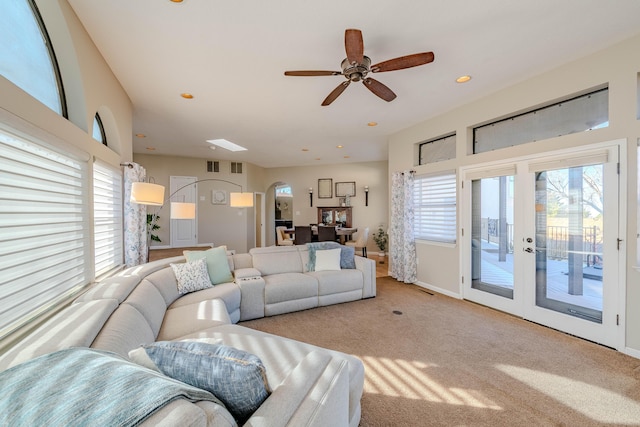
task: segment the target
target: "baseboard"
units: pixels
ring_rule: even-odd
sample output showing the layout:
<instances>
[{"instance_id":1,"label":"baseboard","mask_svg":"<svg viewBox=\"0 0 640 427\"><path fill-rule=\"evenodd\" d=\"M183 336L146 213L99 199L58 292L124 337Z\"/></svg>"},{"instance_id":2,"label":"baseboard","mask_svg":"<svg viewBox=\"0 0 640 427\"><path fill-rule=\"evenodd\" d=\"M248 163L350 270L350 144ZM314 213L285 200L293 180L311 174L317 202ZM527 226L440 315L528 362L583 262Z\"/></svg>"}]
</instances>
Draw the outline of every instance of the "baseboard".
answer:
<instances>
[{"instance_id":1,"label":"baseboard","mask_svg":"<svg viewBox=\"0 0 640 427\"><path fill-rule=\"evenodd\" d=\"M626 354L635 358L640 359L640 350L633 349L628 347L625 347L622 352L625 354Z\"/></svg>"},{"instance_id":2,"label":"baseboard","mask_svg":"<svg viewBox=\"0 0 640 427\"><path fill-rule=\"evenodd\" d=\"M458 293L457 293L435 286L422 282L419 281L414 283L416 285L435 292L451 297L457 299L462 299L462 296Z\"/></svg>"}]
</instances>

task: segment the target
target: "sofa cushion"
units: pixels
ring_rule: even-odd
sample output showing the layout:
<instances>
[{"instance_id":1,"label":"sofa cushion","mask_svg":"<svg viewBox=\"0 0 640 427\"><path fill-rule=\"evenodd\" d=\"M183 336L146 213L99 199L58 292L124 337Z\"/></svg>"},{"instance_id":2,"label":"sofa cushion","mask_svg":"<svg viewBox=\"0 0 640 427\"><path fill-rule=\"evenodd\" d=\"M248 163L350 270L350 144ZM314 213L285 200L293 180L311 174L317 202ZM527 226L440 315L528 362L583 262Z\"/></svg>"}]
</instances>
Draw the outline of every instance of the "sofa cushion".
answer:
<instances>
[{"instance_id":1,"label":"sofa cushion","mask_svg":"<svg viewBox=\"0 0 640 427\"><path fill-rule=\"evenodd\" d=\"M197 259L195 260L180 264L170 264L173 271L176 277L178 291L180 294L184 294L208 288L212 286L212 284L209 276L205 259Z\"/></svg>"},{"instance_id":2,"label":"sofa cushion","mask_svg":"<svg viewBox=\"0 0 640 427\"><path fill-rule=\"evenodd\" d=\"M240 425L244 423L269 395L271 391L267 382L266 370L260 358L248 352L224 345L195 342L186 342L160 341L129 352L129 357L149 368L158 370L168 376L191 385L208 391L221 400Z\"/></svg>"},{"instance_id":3,"label":"sofa cushion","mask_svg":"<svg viewBox=\"0 0 640 427\"><path fill-rule=\"evenodd\" d=\"M114 352L123 356L127 355L129 351L143 344L148 344L154 342L156 336L144 317L134 306L127 304L122 304L109 318L91 346L93 348Z\"/></svg>"},{"instance_id":4,"label":"sofa cushion","mask_svg":"<svg viewBox=\"0 0 640 427\"><path fill-rule=\"evenodd\" d=\"M194 332L223 324L229 324L231 321L224 302L220 299L215 299L211 300L204 300L190 304L175 307L171 307L166 311L163 322L156 340L173 340Z\"/></svg>"},{"instance_id":5,"label":"sofa cushion","mask_svg":"<svg viewBox=\"0 0 640 427\"><path fill-rule=\"evenodd\" d=\"M114 299L100 299L102 300L88 301L75 303L61 311L20 342L19 346L12 347L0 357L0 371L23 362L48 353L70 347L87 347L92 343L108 319L118 306L118 301Z\"/></svg>"},{"instance_id":6,"label":"sofa cushion","mask_svg":"<svg viewBox=\"0 0 640 427\"><path fill-rule=\"evenodd\" d=\"M253 259L253 267L260 271L263 276L281 273L300 273L304 272L301 258L297 247L293 246L280 246L278 247L270 247L254 248L250 249L250 253Z\"/></svg>"},{"instance_id":7,"label":"sofa cushion","mask_svg":"<svg viewBox=\"0 0 640 427\"><path fill-rule=\"evenodd\" d=\"M229 266L229 261L227 258L227 251L225 246L219 246L221 247L212 248L205 251L183 251L184 255L188 262L194 261L198 259L205 259L210 280L213 285L234 281Z\"/></svg>"},{"instance_id":8,"label":"sofa cushion","mask_svg":"<svg viewBox=\"0 0 640 427\"><path fill-rule=\"evenodd\" d=\"M302 299L312 297L317 297L318 293L318 282L314 277L301 273L283 273L281 274L274 274L263 277L265 284L265 305L283 302L294 301L298 299Z\"/></svg>"}]
</instances>

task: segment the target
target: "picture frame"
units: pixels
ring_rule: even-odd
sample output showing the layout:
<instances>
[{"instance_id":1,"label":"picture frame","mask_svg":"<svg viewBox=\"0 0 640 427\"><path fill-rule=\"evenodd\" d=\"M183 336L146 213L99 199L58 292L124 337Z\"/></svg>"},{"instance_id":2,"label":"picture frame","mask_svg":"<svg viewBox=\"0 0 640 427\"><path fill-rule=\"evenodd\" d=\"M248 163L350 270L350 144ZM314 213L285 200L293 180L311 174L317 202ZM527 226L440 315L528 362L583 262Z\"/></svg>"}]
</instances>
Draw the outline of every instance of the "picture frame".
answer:
<instances>
[{"instance_id":1,"label":"picture frame","mask_svg":"<svg viewBox=\"0 0 640 427\"><path fill-rule=\"evenodd\" d=\"M335 191L336 197L344 197L348 196L351 197L355 197L356 193L356 182L336 182L335 187Z\"/></svg>"},{"instance_id":2,"label":"picture frame","mask_svg":"<svg viewBox=\"0 0 640 427\"><path fill-rule=\"evenodd\" d=\"M331 178L325 178L323 179L318 179L318 198L324 199L333 197L333 182Z\"/></svg>"},{"instance_id":3,"label":"picture frame","mask_svg":"<svg viewBox=\"0 0 640 427\"><path fill-rule=\"evenodd\" d=\"M214 190L216 189L212 190L212 198L211 200L212 204L217 205L226 205L227 203L227 192L224 190Z\"/></svg>"}]
</instances>

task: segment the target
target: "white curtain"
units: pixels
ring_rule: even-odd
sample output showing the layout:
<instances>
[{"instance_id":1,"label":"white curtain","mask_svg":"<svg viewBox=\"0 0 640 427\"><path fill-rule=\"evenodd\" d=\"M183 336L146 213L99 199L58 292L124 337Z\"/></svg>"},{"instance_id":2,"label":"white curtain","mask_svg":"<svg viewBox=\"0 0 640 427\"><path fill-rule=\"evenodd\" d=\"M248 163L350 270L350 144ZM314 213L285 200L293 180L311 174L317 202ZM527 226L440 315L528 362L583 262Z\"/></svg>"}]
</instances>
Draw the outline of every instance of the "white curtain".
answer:
<instances>
[{"instance_id":1,"label":"white curtain","mask_svg":"<svg viewBox=\"0 0 640 427\"><path fill-rule=\"evenodd\" d=\"M144 168L138 164L134 163L130 163L131 167L126 165L124 176L124 227L125 259L125 265L129 267L141 264L147 262L147 212L146 205L143 205L130 202L131 190L131 184L134 182L143 182L147 173Z\"/></svg>"},{"instance_id":2,"label":"white curtain","mask_svg":"<svg viewBox=\"0 0 640 427\"><path fill-rule=\"evenodd\" d=\"M415 283L417 279L416 255L414 235L414 212L413 197L414 177L412 171L392 173L391 204L391 216L389 236L390 240L390 252L391 276L397 280L406 283Z\"/></svg>"}]
</instances>

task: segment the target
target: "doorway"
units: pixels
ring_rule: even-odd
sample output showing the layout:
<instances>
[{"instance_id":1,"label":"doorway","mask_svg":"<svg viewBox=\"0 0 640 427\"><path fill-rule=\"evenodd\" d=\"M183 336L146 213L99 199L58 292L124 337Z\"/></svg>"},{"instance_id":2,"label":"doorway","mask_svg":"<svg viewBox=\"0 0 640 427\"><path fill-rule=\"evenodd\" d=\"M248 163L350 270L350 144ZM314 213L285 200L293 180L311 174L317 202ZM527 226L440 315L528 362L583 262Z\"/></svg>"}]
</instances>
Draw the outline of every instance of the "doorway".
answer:
<instances>
[{"instance_id":1,"label":"doorway","mask_svg":"<svg viewBox=\"0 0 640 427\"><path fill-rule=\"evenodd\" d=\"M463 219L463 273L462 293L464 298L615 348L621 343L622 333L618 318L623 296L623 260L618 250L620 227L624 222L621 217L620 183L618 171L619 154L625 145L618 143L609 143L542 156L471 168L462 170L464 206Z\"/></svg>"},{"instance_id":2,"label":"doorway","mask_svg":"<svg viewBox=\"0 0 640 427\"><path fill-rule=\"evenodd\" d=\"M197 195L197 184L193 185L188 185L195 183L197 179L196 177L178 176L170 176L170 198L169 202L187 202L196 204L196 218L192 219L170 219L170 243L172 248L189 247L196 246L198 241L197 234L197 203L196 199Z\"/></svg>"}]
</instances>

